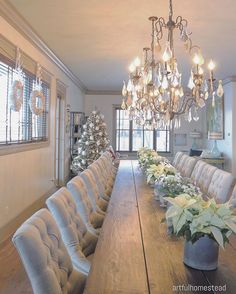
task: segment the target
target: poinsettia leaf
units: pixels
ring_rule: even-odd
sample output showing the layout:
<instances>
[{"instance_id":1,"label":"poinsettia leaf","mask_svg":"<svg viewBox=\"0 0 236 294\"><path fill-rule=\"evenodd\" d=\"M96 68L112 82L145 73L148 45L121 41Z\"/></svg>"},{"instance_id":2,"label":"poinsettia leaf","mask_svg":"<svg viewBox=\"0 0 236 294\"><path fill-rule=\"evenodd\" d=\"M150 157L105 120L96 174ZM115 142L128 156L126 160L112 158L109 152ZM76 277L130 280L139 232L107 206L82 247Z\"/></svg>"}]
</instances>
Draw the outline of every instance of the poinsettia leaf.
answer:
<instances>
[{"instance_id":1,"label":"poinsettia leaf","mask_svg":"<svg viewBox=\"0 0 236 294\"><path fill-rule=\"evenodd\" d=\"M224 240L220 229L216 227L212 226L210 227L211 229L211 231L215 239L219 245L223 248L224 248Z\"/></svg>"}]
</instances>

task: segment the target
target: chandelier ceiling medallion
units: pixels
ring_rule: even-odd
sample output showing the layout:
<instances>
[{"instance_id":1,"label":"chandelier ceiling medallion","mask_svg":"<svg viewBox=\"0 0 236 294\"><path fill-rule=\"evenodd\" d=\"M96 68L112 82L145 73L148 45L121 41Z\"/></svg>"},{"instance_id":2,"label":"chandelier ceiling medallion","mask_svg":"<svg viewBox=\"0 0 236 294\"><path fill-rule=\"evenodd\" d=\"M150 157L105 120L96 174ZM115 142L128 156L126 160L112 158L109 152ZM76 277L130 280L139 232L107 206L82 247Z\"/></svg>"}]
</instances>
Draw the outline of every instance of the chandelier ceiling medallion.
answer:
<instances>
[{"instance_id":1,"label":"chandelier ceiling medallion","mask_svg":"<svg viewBox=\"0 0 236 294\"><path fill-rule=\"evenodd\" d=\"M175 128L180 127L182 115L190 122L192 119L196 121L199 119L198 110L205 106L205 102L209 96L212 98L212 105L214 106L216 95L222 98L223 94L222 82L220 79L217 86L214 76L215 63L211 60L208 64L208 70L206 75L204 72L204 59L200 47L193 44L190 33L188 31L188 21L179 15L174 21L173 14L172 0L169 0L169 18L167 22L163 17L157 17L153 16L149 18L151 23L152 31L151 48L147 47L143 48L143 55L142 62L138 56L129 67L129 81L123 85L122 94L123 97L121 107L129 111L130 120L135 120L138 125L142 125L152 128L164 128L172 123ZM182 84L182 75L178 69L178 65L174 47L174 31L179 29L180 35L180 39L183 43L186 50L192 58L192 65L188 84L185 89ZM167 31L167 41L162 50L161 41L165 34Z\"/></svg>"}]
</instances>

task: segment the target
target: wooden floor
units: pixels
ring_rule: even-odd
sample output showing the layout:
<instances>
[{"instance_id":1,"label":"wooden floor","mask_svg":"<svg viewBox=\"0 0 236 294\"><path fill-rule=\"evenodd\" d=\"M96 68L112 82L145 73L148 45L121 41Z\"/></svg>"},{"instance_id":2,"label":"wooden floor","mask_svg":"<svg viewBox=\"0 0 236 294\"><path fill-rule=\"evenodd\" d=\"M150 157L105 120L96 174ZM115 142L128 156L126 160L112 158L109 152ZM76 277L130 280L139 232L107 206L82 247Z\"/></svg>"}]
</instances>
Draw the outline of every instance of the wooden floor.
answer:
<instances>
[{"instance_id":1,"label":"wooden floor","mask_svg":"<svg viewBox=\"0 0 236 294\"><path fill-rule=\"evenodd\" d=\"M10 238L0 245L0 294L32 294L33 292L29 281L17 252Z\"/></svg>"}]
</instances>

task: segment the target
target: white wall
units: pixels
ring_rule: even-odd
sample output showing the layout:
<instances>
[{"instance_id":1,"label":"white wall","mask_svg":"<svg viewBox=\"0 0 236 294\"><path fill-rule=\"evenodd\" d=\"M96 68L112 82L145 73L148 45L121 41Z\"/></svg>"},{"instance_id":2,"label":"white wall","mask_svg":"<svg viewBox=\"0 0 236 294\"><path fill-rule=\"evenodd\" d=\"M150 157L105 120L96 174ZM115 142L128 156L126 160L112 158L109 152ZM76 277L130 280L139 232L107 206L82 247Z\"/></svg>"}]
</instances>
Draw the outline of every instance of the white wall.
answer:
<instances>
[{"instance_id":1,"label":"white wall","mask_svg":"<svg viewBox=\"0 0 236 294\"><path fill-rule=\"evenodd\" d=\"M111 140L112 141L114 128L113 123L113 105L121 105L121 95L86 95L85 102L85 112L87 116L96 106L105 116L105 120L107 124L108 128L108 133ZM206 138L206 131L205 124L206 126L205 115L205 109L200 111L200 118L198 122L193 121L190 123L183 120L181 128L175 131L175 133L183 134L186 133L187 135L187 146L174 146L173 150L174 154L176 151L183 150L189 152L192 144L192 140L189 136L189 132L193 131L195 129L202 133L202 138ZM198 139L199 148L204 147L203 142L205 141L202 139ZM114 146L114 142L112 142L113 146Z\"/></svg>"},{"instance_id":2,"label":"white wall","mask_svg":"<svg viewBox=\"0 0 236 294\"><path fill-rule=\"evenodd\" d=\"M55 135L55 113L56 91L56 80L58 79L66 85L66 103L70 104L73 111L84 111L84 95L78 87L53 63L42 53L37 49L25 38L0 16L0 33L4 36L11 42L18 45L21 49L33 59L38 62L51 73L52 77L51 82L50 109L50 140L48 146L38 149L0 156L0 206L1 210L0 217L0 230L29 206L53 189L54 185L54 181Z\"/></svg>"}]
</instances>

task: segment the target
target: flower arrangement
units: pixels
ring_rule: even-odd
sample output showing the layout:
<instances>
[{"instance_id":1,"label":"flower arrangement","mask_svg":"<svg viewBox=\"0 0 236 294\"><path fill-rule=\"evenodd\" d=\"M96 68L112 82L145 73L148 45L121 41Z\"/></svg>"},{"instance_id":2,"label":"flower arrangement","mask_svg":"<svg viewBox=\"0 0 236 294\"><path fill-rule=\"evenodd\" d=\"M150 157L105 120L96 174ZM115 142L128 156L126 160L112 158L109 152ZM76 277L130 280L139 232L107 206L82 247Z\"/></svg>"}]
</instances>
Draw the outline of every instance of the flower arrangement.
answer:
<instances>
[{"instance_id":1,"label":"flower arrangement","mask_svg":"<svg viewBox=\"0 0 236 294\"><path fill-rule=\"evenodd\" d=\"M199 194L200 195L201 193L199 188L193 185L189 179L181 177L179 173L174 175L164 175L159 178L159 182L156 188L161 195L165 197L170 197L174 198L179 195L182 194L187 194L193 197L194 196Z\"/></svg>"},{"instance_id":2,"label":"flower arrangement","mask_svg":"<svg viewBox=\"0 0 236 294\"><path fill-rule=\"evenodd\" d=\"M155 164L158 160L159 156L157 152L156 151L151 149L146 149L148 150L143 150L140 154L139 152L138 158L140 166L144 169L147 169L150 165Z\"/></svg>"},{"instance_id":3,"label":"flower arrangement","mask_svg":"<svg viewBox=\"0 0 236 294\"><path fill-rule=\"evenodd\" d=\"M166 200L172 204L166 212L166 220L172 220L174 234L185 237L187 241L191 241L192 245L201 238L207 236L211 239L215 240L221 247L225 247L225 243L229 241L229 237L232 233L236 233L236 218L229 202L222 204L217 204L214 199L204 200L201 196L197 195L193 197L187 194L181 194L174 198L166 197Z\"/></svg>"},{"instance_id":4,"label":"flower arrangement","mask_svg":"<svg viewBox=\"0 0 236 294\"><path fill-rule=\"evenodd\" d=\"M175 175L177 172L175 168L171 165L170 164L165 162L166 161L160 161L158 165L154 164L149 167L146 172L147 178L147 183L154 183L154 182L159 180L161 177L169 175Z\"/></svg>"}]
</instances>

